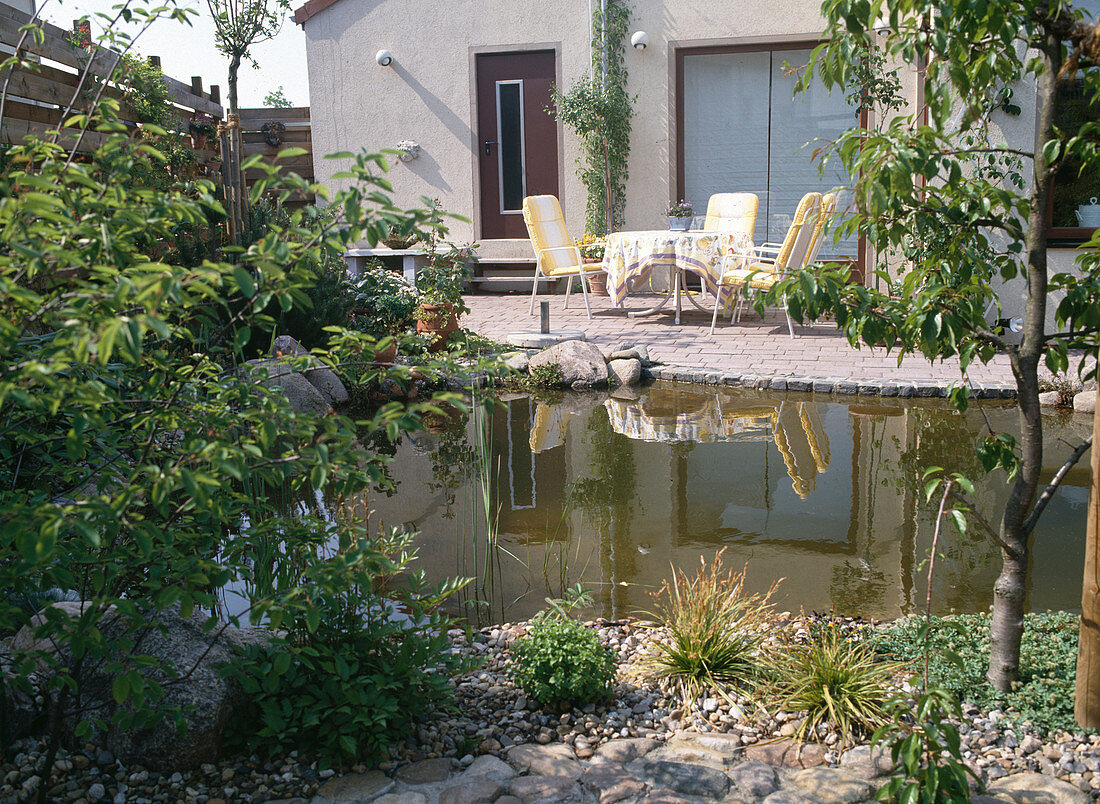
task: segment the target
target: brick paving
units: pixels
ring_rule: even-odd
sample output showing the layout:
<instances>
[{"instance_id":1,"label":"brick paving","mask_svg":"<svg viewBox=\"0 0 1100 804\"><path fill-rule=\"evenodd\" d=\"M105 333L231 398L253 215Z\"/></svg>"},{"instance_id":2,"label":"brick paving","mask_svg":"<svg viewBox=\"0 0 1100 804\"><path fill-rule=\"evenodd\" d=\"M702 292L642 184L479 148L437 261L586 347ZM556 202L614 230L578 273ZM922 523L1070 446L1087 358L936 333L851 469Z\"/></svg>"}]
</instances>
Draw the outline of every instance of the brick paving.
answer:
<instances>
[{"instance_id":1,"label":"brick paving","mask_svg":"<svg viewBox=\"0 0 1100 804\"><path fill-rule=\"evenodd\" d=\"M721 318L714 336L709 336L710 315L697 310L685 301L680 325L675 325L671 301L665 310L649 317L628 319L626 311L646 309L661 297L629 296L624 308L612 308L609 297L591 297L593 320L586 318L582 299L576 293L564 311L562 295L542 295L539 300L549 300L551 330L574 329L584 331L588 340L604 348L626 342L647 347L653 360L672 366L693 368L700 372L773 377L824 378L943 386L960 378L958 360L931 363L920 355L908 356L899 367L896 352L888 354L884 348L852 348L831 322L820 322L812 326L795 326L796 338L790 338L782 311L768 309L764 319L748 308L737 325ZM540 318L528 314L529 294L471 294L465 299L472 312L462 320L464 326L488 337L504 341L509 332L538 329ZM968 369L968 380L977 387L1015 388L1007 356L999 355L989 365L974 364Z\"/></svg>"}]
</instances>

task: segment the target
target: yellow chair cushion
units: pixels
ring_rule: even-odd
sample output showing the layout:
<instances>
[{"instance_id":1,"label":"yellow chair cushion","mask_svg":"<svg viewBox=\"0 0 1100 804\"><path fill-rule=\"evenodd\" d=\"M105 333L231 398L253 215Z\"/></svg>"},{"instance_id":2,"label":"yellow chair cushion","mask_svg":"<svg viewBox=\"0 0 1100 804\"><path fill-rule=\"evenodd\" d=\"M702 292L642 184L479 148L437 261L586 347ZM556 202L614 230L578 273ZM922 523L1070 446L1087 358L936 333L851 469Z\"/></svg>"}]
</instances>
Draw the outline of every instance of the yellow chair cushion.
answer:
<instances>
[{"instance_id":1,"label":"yellow chair cushion","mask_svg":"<svg viewBox=\"0 0 1100 804\"><path fill-rule=\"evenodd\" d=\"M722 285L748 285L756 289L768 290L780 279L772 265L756 263L745 269L736 269L725 272L720 280Z\"/></svg>"}]
</instances>

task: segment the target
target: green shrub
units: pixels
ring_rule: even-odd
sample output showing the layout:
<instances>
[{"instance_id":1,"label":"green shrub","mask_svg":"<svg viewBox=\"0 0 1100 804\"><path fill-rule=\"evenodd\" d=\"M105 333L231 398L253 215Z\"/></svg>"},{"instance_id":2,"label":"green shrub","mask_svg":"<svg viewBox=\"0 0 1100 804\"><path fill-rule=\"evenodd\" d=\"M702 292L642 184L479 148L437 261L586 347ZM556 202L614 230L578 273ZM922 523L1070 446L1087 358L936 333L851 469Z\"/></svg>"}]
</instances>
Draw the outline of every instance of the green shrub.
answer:
<instances>
[{"instance_id":1,"label":"green shrub","mask_svg":"<svg viewBox=\"0 0 1100 804\"><path fill-rule=\"evenodd\" d=\"M744 593L745 573L722 568L723 547L709 566L701 559L701 566L694 577L677 569L671 581L666 580L655 595L656 609L653 615L665 628L665 634L653 640L652 646L655 652L642 662L642 671L651 677L670 681L679 691L687 706L708 689L713 689L726 696L731 688L752 689L758 682L763 666L761 653L766 631L764 626L771 611L770 598L774 591L775 585L765 595Z\"/></svg>"},{"instance_id":2,"label":"green shrub","mask_svg":"<svg viewBox=\"0 0 1100 804\"><path fill-rule=\"evenodd\" d=\"M935 686L919 695L915 702L903 697L892 698L887 705L889 721L877 730L872 741L872 747L886 742L895 768L889 779L877 790L876 797L879 801L909 804L960 804L970 801L969 780L977 778L963 761L959 732L951 721L962 716L957 701L949 691Z\"/></svg>"},{"instance_id":3,"label":"green shrub","mask_svg":"<svg viewBox=\"0 0 1100 804\"><path fill-rule=\"evenodd\" d=\"M1075 729L1073 710L1079 616L1064 612L1026 614L1022 643L1019 686L1007 694L995 690L985 679L989 656L990 618L988 614L971 614L932 619L928 643L930 681L984 709L1002 708L1013 723L1028 723L1042 731ZM923 662L924 650L922 635L923 617L902 619L881 630L874 638L875 649L883 654L902 661Z\"/></svg>"},{"instance_id":4,"label":"green shrub","mask_svg":"<svg viewBox=\"0 0 1100 804\"><path fill-rule=\"evenodd\" d=\"M887 687L900 668L899 664L879 660L870 644L844 634L840 628L828 623L805 642L792 645L777 664L777 684L776 695L785 710L807 713L798 731L799 738L814 738L819 724L833 723L845 743L858 736L869 735L885 723L885 708L888 697Z\"/></svg>"},{"instance_id":5,"label":"green shrub","mask_svg":"<svg viewBox=\"0 0 1100 804\"><path fill-rule=\"evenodd\" d=\"M418 301L415 291L404 280L400 274L388 269L379 262L367 265L358 276L348 282L351 318L348 324L350 328L368 333L378 338L401 333L414 325Z\"/></svg>"},{"instance_id":6,"label":"green shrub","mask_svg":"<svg viewBox=\"0 0 1100 804\"><path fill-rule=\"evenodd\" d=\"M413 732L414 725L431 707L447 700L451 694L450 676L464 665L458 655L451 653L446 631L451 622L437 612L438 602L462 586L455 582L438 589L427 590L420 575L413 575L414 585L404 591L392 590L385 596L354 588L352 577L336 591L321 591L314 602L318 618L312 631L305 616L290 618L286 636L268 645L246 647L228 673L239 681L250 703L231 726L232 740L248 749L273 754L295 750L320 757L323 765L361 761L373 763L385 758L391 746ZM374 579L407 571L415 555L407 551L412 537L405 535L388 544L386 554L400 557L378 566Z\"/></svg>"},{"instance_id":7,"label":"green shrub","mask_svg":"<svg viewBox=\"0 0 1100 804\"><path fill-rule=\"evenodd\" d=\"M512 678L533 699L544 704L584 704L608 697L615 674L615 660L610 650L600 642L595 631L574 620L547 617L539 620L527 635L517 641L513 649Z\"/></svg>"}]
</instances>

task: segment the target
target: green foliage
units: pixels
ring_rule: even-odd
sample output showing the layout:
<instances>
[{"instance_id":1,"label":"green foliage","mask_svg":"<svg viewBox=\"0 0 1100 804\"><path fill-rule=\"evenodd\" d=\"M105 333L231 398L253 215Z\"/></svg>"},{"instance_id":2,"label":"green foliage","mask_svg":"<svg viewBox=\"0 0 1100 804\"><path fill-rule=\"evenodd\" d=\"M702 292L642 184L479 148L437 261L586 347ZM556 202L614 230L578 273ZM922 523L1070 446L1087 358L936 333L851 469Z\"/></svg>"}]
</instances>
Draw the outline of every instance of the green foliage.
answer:
<instances>
[{"instance_id":1,"label":"green foliage","mask_svg":"<svg viewBox=\"0 0 1100 804\"><path fill-rule=\"evenodd\" d=\"M415 292L404 280L400 273L389 270L379 261L365 267L358 276L350 280L350 314L349 327L380 337L399 334L414 325L418 301Z\"/></svg>"},{"instance_id":2,"label":"green foliage","mask_svg":"<svg viewBox=\"0 0 1100 804\"><path fill-rule=\"evenodd\" d=\"M363 579L351 574L336 592L319 589L310 611L320 614L313 628L307 613L283 621L286 633L267 645L248 645L229 671L250 699L233 724L234 740L247 749L273 754L295 750L321 757L323 765L362 761L372 764L386 757L391 746L411 733L417 720L432 707L450 699L450 676L463 667L462 660L451 652L446 630L451 623L436 610L441 601L461 587L454 582L438 589L426 589L421 573L413 573L410 588L380 594L358 585ZM371 574L374 578L408 572L415 555L408 552L411 535L394 537ZM362 542L351 549L373 555L371 547Z\"/></svg>"},{"instance_id":3,"label":"green foliage","mask_svg":"<svg viewBox=\"0 0 1100 804\"><path fill-rule=\"evenodd\" d=\"M890 721L877 730L872 741L873 747L885 742L890 748L890 755L896 769L889 779L876 793L878 801L906 804L953 804L970 801L969 778L973 773L963 762L960 737L951 719L961 717L957 700L946 690L933 687L920 694L915 703L903 697L892 698L888 705Z\"/></svg>"},{"instance_id":4,"label":"green foliage","mask_svg":"<svg viewBox=\"0 0 1100 804\"><path fill-rule=\"evenodd\" d=\"M625 210L625 185L628 178L628 165L633 99L626 93L627 71L623 55L630 14L626 0L608 0L604 9L595 8L592 19L592 75L580 79L564 94L555 88L553 95L553 106L548 110L583 140L583 156L578 158L581 179L588 191L585 231L591 234L606 234L623 225Z\"/></svg>"},{"instance_id":5,"label":"green foliage","mask_svg":"<svg viewBox=\"0 0 1100 804\"><path fill-rule=\"evenodd\" d=\"M949 692L984 709L1000 708L1005 711L1008 720L1020 724L1028 723L1040 731L1074 730L1073 706L1079 617L1068 612L1027 614L1021 646L1020 680L1016 689L1008 693L997 692L985 679L990 643L990 617L984 614L957 615L945 618L932 618L927 650L930 681ZM890 625L876 634L873 645L878 652L902 661L922 662L925 651L923 640L923 618L907 618Z\"/></svg>"},{"instance_id":6,"label":"green foliage","mask_svg":"<svg viewBox=\"0 0 1100 804\"><path fill-rule=\"evenodd\" d=\"M836 727L843 743L871 733L885 723L885 708L888 696L888 686L900 668L898 664L879 660L870 644L854 636L845 634L831 622L811 635L807 641L791 645L776 664L777 685L775 693L785 711L805 712L806 716L799 728L798 736L803 739L815 737L819 724L830 723Z\"/></svg>"},{"instance_id":7,"label":"green foliage","mask_svg":"<svg viewBox=\"0 0 1100 804\"><path fill-rule=\"evenodd\" d=\"M709 566L702 558L700 568L694 576L675 569L672 581L666 581L654 596L657 609L652 613L665 630L652 641L654 651L644 662L643 671L651 677L669 681L676 687L687 705L712 688L727 698L731 689L751 690L757 685L764 666L763 645L767 633L765 625L771 611L770 598L775 589L774 585L765 595L745 593L745 571L738 572L722 567L723 547Z\"/></svg>"},{"instance_id":8,"label":"green foliage","mask_svg":"<svg viewBox=\"0 0 1100 804\"><path fill-rule=\"evenodd\" d=\"M262 103L264 107L273 108L291 108L293 105L289 99L284 95L284 89L281 85L275 89L269 92L263 98Z\"/></svg>"},{"instance_id":9,"label":"green foliage","mask_svg":"<svg viewBox=\"0 0 1100 804\"><path fill-rule=\"evenodd\" d=\"M535 388L546 389L551 389L558 388L562 385L563 377L561 366L556 363L548 363L535 366L529 368L528 373L527 384Z\"/></svg>"},{"instance_id":10,"label":"green foliage","mask_svg":"<svg viewBox=\"0 0 1100 804\"><path fill-rule=\"evenodd\" d=\"M561 617L544 617L531 626L531 631L514 644L511 671L513 679L533 699L544 704L584 704L605 699L609 694L615 674L615 659L608 647L601 644L595 631L574 620Z\"/></svg>"},{"instance_id":11,"label":"green foliage","mask_svg":"<svg viewBox=\"0 0 1100 804\"><path fill-rule=\"evenodd\" d=\"M417 428L420 414L455 396L445 394L407 406L387 404L356 422L338 415L318 417L293 412L280 390L259 384L240 368L251 340L269 341L276 319L265 310L306 304L317 280L315 268L360 240L375 242L397 218L421 228L435 225L427 210L401 211L390 202L383 155L348 154L347 189L335 194L315 188L334 213L324 218L303 210L255 239L194 264L181 263L175 238L182 227L199 230L225 215L209 181L163 186L145 181L136 164L163 156L149 144L126 136L105 102L103 115L89 118L105 141L87 160L70 160L59 147L33 138L11 148L0 175L0 510L0 633L26 622L19 602L46 589L76 590L87 604L77 619L52 610L34 635L70 658L60 665L52 650L35 647L14 653L4 681L43 700L55 724L71 723L82 740L96 727L139 728L164 715L160 680L191 669L167 667L142 652L138 638L150 615L178 603L185 617L197 607L226 618L226 589L240 590L247 619L290 630L303 640L327 619L332 599L369 607L389 566L380 547L362 541L362 523L296 503L326 493L336 510L384 478L385 458L363 450L364 435ZM83 663L96 663L115 676L117 709L106 723L79 706ZM306 189L305 181L260 164L252 199ZM360 332L331 332L336 352L317 351L314 358L333 366L372 342ZM332 650L309 655L316 673L342 664ZM100 626L111 609L125 625L107 636ZM405 658L410 665L439 650L433 642ZM42 662L54 667L52 675L35 672Z\"/></svg>"}]
</instances>

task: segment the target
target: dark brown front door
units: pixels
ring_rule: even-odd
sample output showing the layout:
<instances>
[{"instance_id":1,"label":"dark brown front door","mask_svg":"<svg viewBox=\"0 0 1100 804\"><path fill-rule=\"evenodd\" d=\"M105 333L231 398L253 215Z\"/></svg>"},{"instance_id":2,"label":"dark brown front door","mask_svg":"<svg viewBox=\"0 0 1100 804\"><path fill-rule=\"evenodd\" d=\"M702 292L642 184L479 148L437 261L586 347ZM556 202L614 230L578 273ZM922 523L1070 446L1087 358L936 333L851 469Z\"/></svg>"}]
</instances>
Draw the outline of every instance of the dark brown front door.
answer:
<instances>
[{"instance_id":1,"label":"dark brown front door","mask_svg":"<svg viewBox=\"0 0 1100 804\"><path fill-rule=\"evenodd\" d=\"M555 77L555 59L553 51L478 55L476 59L478 120L478 142L480 185L481 235L482 239L527 238L527 232L522 216L522 201L526 195L558 194L558 156L557 123L546 111L551 102L551 90Z\"/></svg>"}]
</instances>

